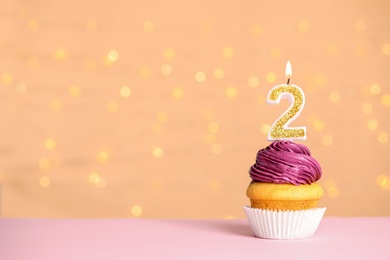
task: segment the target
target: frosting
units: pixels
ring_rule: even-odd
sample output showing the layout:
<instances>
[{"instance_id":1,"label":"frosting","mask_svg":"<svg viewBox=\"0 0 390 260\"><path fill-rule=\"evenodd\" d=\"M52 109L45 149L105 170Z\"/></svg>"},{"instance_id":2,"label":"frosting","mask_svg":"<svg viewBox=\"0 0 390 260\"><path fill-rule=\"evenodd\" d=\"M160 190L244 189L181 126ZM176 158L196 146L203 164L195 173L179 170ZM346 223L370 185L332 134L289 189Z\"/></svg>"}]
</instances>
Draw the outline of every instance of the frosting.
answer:
<instances>
[{"instance_id":1,"label":"frosting","mask_svg":"<svg viewBox=\"0 0 390 260\"><path fill-rule=\"evenodd\" d=\"M308 148L301 144L297 144L289 140L276 140L267 147L260 150L257 154L256 163L250 168L249 173L253 181L281 184L292 184L297 185L306 184L310 184L320 179L322 174L321 168L317 160L312 157Z\"/></svg>"}]
</instances>

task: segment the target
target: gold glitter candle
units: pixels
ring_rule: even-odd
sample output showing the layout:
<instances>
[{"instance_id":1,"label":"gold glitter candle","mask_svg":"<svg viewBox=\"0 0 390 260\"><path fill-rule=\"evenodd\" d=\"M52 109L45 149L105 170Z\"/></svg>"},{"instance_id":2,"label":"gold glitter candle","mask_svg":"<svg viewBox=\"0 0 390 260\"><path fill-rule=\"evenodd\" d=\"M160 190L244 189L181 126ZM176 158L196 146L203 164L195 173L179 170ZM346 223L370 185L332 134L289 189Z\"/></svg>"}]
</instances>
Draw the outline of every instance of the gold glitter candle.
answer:
<instances>
[{"instance_id":1,"label":"gold glitter candle","mask_svg":"<svg viewBox=\"0 0 390 260\"><path fill-rule=\"evenodd\" d=\"M289 100L290 106L273 124L270 129L268 135L268 140L271 141L280 139L301 140L306 140L306 127L289 127L289 124L297 118L300 114L304 106L305 102L305 98L303 90L299 87L295 85L289 84L290 78L292 74L291 65L289 61L286 66L286 76L288 79L287 85L278 85L272 88L268 94L267 101L270 104L279 104L282 98Z\"/></svg>"}]
</instances>

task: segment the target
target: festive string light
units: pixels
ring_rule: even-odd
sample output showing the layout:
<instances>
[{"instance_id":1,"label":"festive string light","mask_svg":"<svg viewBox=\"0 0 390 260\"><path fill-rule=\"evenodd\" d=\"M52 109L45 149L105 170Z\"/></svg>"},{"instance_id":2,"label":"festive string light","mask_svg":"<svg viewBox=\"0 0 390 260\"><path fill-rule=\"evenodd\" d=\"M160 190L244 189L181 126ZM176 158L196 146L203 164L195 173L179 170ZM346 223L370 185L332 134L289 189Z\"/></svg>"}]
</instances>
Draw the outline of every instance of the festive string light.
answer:
<instances>
[{"instance_id":1,"label":"festive string light","mask_svg":"<svg viewBox=\"0 0 390 260\"><path fill-rule=\"evenodd\" d=\"M107 110L112 113L116 113L118 111L119 107L119 105L115 102L111 101L113 102L109 102L107 105Z\"/></svg>"},{"instance_id":2,"label":"festive string light","mask_svg":"<svg viewBox=\"0 0 390 260\"><path fill-rule=\"evenodd\" d=\"M227 88L225 93L228 98L235 98L237 95L237 90L236 88L231 86L232 87L229 87Z\"/></svg>"},{"instance_id":3,"label":"festive string light","mask_svg":"<svg viewBox=\"0 0 390 260\"><path fill-rule=\"evenodd\" d=\"M28 20L27 24L27 28L32 31L33 31L37 30L39 25L38 21L34 19L29 19L31 20Z\"/></svg>"},{"instance_id":4,"label":"festive string light","mask_svg":"<svg viewBox=\"0 0 390 260\"><path fill-rule=\"evenodd\" d=\"M172 72L172 67L168 64L163 64L161 67L161 73L166 76L170 75Z\"/></svg>"},{"instance_id":5,"label":"festive string light","mask_svg":"<svg viewBox=\"0 0 390 260\"><path fill-rule=\"evenodd\" d=\"M172 96L176 99L181 99L183 97L184 93L183 89L180 87L175 87L172 92Z\"/></svg>"},{"instance_id":6,"label":"festive string light","mask_svg":"<svg viewBox=\"0 0 390 260\"><path fill-rule=\"evenodd\" d=\"M55 49L53 56L55 60L62 61L66 59L67 59L68 54L67 53L64 49L57 49L56 51Z\"/></svg>"},{"instance_id":7,"label":"festive string light","mask_svg":"<svg viewBox=\"0 0 390 260\"><path fill-rule=\"evenodd\" d=\"M222 53L223 57L228 58L232 58L234 54L234 52L232 48L230 47L225 47L222 51Z\"/></svg>"},{"instance_id":8,"label":"festive string light","mask_svg":"<svg viewBox=\"0 0 390 260\"><path fill-rule=\"evenodd\" d=\"M168 49L165 49L163 54L166 59L173 59L175 56L175 50L171 48L166 48Z\"/></svg>"},{"instance_id":9,"label":"festive string light","mask_svg":"<svg viewBox=\"0 0 390 260\"><path fill-rule=\"evenodd\" d=\"M220 190L221 189L221 185L220 181L213 179L215 180L211 180L208 185L210 190L215 192Z\"/></svg>"},{"instance_id":10,"label":"festive string light","mask_svg":"<svg viewBox=\"0 0 390 260\"><path fill-rule=\"evenodd\" d=\"M269 72L268 74L267 72L266 78L267 82L272 83L274 83L276 81L277 77L275 73L273 72Z\"/></svg>"},{"instance_id":11,"label":"festive string light","mask_svg":"<svg viewBox=\"0 0 390 260\"><path fill-rule=\"evenodd\" d=\"M329 44L327 47L327 53L330 55L337 55L339 50L338 46L335 44Z\"/></svg>"},{"instance_id":12,"label":"festive string light","mask_svg":"<svg viewBox=\"0 0 390 260\"><path fill-rule=\"evenodd\" d=\"M154 31L155 29L155 24L151 21L146 21L143 26L144 31L149 33Z\"/></svg>"},{"instance_id":13,"label":"festive string light","mask_svg":"<svg viewBox=\"0 0 390 260\"><path fill-rule=\"evenodd\" d=\"M270 53L271 57L275 58L279 58L280 57L282 53L280 49L281 48L275 47L273 47L270 51Z\"/></svg>"},{"instance_id":14,"label":"festive string light","mask_svg":"<svg viewBox=\"0 0 390 260\"><path fill-rule=\"evenodd\" d=\"M100 179L100 175L96 172L93 172L89 174L88 179L90 183L94 184L98 183Z\"/></svg>"},{"instance_id":15,"label":"festive string light","mask_svg":"<svg viewBox=\"0 0 390 260\"><path fill-rule=\"evenodd\" d=\"M259 80L258 78L253 76L254 77L250 77L248 81L248 85L253 88L257 87L259 84Z\"/></svg>"},{"instance_id":16,"label":"festive string light","mask_svg":"<svg viewBox=\"0 0 390 260\"><path fill-rule=\"evenodd\" d=\"M388 134L386 132L382 132L378 134L377 138L379 143L384 144L386 144L388 141Z\"/></svg>"},{"instance_id":17,"label":"festive string light","mask_svg":"<svg viewBox=\"0 0 390 260\"><path fill-rule=\"evenodd\" d=\"M378 186L385 190L390 190L390 178L383 174L382 174L378 176L377 177L376 181Z\"/></svg>"},{"instance_id":18,"label":"festive string light","mask_svg":"<svg viewBox=\"0 0 390 260\"><path fill-rule=\"evenodd\" d=\"M218 68L214 70L213 74L214 78L219 80L223 78L224 76L224 70L220 68Z\"/></svg>"},{"instance_id":19,"label":"festive string light","mask_svg":"<svg viewBox=\"0 0 390 260\"><path fill-rule=\"evenodd\" d=\"M258 24L253 24L255 25L252 25L251 29L251 33L253 36L257 36L261 35L263 31L262 27Z\"/></svg>"},{"instance_id":20,"label":"festive string light","mask_svg":"<svg viewBox=\"0 0 390 260\"><path fill-rule=\"evenodd\" d=\"M208 128L209 132L214 134L218 132L219 130L219 125L215 122L211 122L208 126Z\"/></svg>"},{"instance_id":21,"label":"festive string light","mask_svg":"<svg viewBox=\"0 0 390 260\"><path fill-rule=\"evenodd\" d=\"M99 23L98 21L94 19L91 19L87 21L86 24L86 28L90 31L96 31L98 29Z\"/></svg>"},{"instance_id":22,"label":"festive string light","mask_svg":"<svg viewBox=\"0 0 390 260\"><path fill-rule=\"evenodd\" d=\"M155 147L154 149L153 147L152 153L153 157L157 159L162 159L164 156L164 150L160 147Z\"/></svg>"},{"instance_id":23,"label":"festive string light","mask_svg":"<svg viewBox=\"0 0 390 260\"><path fill-rule=\"evenodd\" d=\"M200 83L204 82L206 79L206 75L203 71L199 71L195 73L195 80Z\"/></svg>"},{"instance_id":24,"label":"festive string light","mask_svg":"<svg viewBox=\"0 0 390 260\"><path fill-rule=\"evenodd\" d=\"M51 185L51 181L49 177L47 176L41 176L39 180L39 185L44 188L46 188L50 186Z\"/></svg>"},{"instance_id":25,"label":"festive string light","mask_svg":"<svg viewBox=\"0 0 390 260\"><path fill-rule=\"evenodd\" d=\"M108 162L107 161L109 158L109 153L106 151L101 151L97 154L96 158L97 162L102 163Z\"/></svg>"},{"instance_id":26,"label":"festive string light","mask_svg":"<svg viewBox=\"0 0 390 260\"><path fill-rule=\"evenodd\" d=\"M222 151L222 145L218 143L214 143L213 145L212 143L211 150L213 154L220 154Z\"/></svg>"},{"instance_id":27,"label":"festive string light","mask_svg":"<svg viewBox=\"0 0 390 260\"><path fill-rule=\"evenodd\" d=\"M315 120L313 124L315 129L315 130L320 131L322 131L324 129L325 125L324 121L318 119L316 120Z\"/></svg>"},{"instance_id":28,"label":"festive string light","mask_svg":"<svg viewBox=\"0 0 390 260\"><path fill-rule=\"evenodd\" d=\"M386 55L390 55L390 44L384 44L381 49L383 54Z\"/></svg>"},{"instance_id":29,"label":"festive string light","mask_svg":"<svg viewBox=\"0 0 390 260\"><path fill-rule=\"evenodd\" d=\"M268 135L268 133L271 127L269 124L263 124L260 126L260 130L263 135Z\"/></svg>"},{"instance_id":30,"label":"festive string light","mask_svg":"<svg viewBox=\"0 0 390 260\"><path fill-rule=\"evenodd\" d=\"M49 159L45 158L41 158L39 161L39 163L38 163L41 170L46 170L50 167L50 163Z\"/></svg>"},{"instance_id":31,"label":"festive string light","mask_svg":"<svg viewBox=\"0 0 390 260\"><path fill-rule=\"evenodd\" d=\"M381 89L379 84L372 84L370 87L370 92L372 95L376 95L380 94L381 90Z\"/></svg>"},{"instance_id":32,"label":"festive string light","mask_svg":"<svg viewBox=\"0 0 390 260\"><path fill-rule=\"evenodd\" d=\"M160 123L164 123L167 122L168 118L168 114L165 112L159 112L157 115L157 119Z\"/></svg>"},{"instance_id":33,"label":"festive string light","mask_svg":"<svg viewBox=\"0 0 390 260\"><path fill-rule=\"evenodd\" d=\"M359 32L363 32L365 29L365 23L362 21L356 21L355 24L355 30Z\"/></svg>"},{"instance_id":34,"label":"festive string light","mask_svg":"<svg viewBox=\"0 0 390 260\"><path fill-rule=\"evenodd\" d=\"M384 106L390 106L390 95L388 94L384 95L383 95L381 99L381 104Z\"/></svg>"},{"instance_id":35,"label":"festive string light","mask_svg":"<svg viewBox=\"0 0 390 260\"><path fill-rule=\"evenodd\" d=\"M303 32L307 32L308 31L310 26L309 27L309 22L305 20L301 20L298 24L298 27L299 31Z\"/></svg>"},{"instance_id":36,"label":"festive string light","mask_svg":"<svg viewBox=\"0 0 390 260\"><path fill-rule=\"evenodd\" d=\"M7 73L3 73L1 76L1 82L6 85L8 85L12 83L13 82L13 78L11 74Z\"/></svg>"},{"instance_id":37,"label":"festive string light","mask_svg":"<svg viewBox=\"0 0 390 260\"><path fill-rule=\"evenodd\" d=\"M53 150L56 146L56 141L52 138L48 138L46 139L44 144L47 149L49 150Z\"/></svg>"},{"instance_id":38,"label":"festive string light","mask_svg":"<svg viewBox=\"0 0 390 260\"><path fill-rule=\"evenodd\" d=\"M124 86L122 87L121 87L119 92L121 96L125 98L130 96L131 92L130 88L128 86Z\"/></svg>"},{"instance_id":39,"label":"festive string light","mask_svg":"<svg viewBox=\"0 0 390 260\"><path fill-rule=\"evenodd\" d=\"M96 183L95 186L100 189L101 189L105 188L107 183L105 179L100 177Z\"/></svg>"},{"instance_id":40,"label":"festive string light","mask_svg":"<svg viewBox=\"0 0 390 260\"><path fill-rule=\"evenodd\" d=\"M110 50L107 55L108 60L112 62L114 62L118 60L119 58L119 52L116 50Z\"/></svg>"},{"instance_id":41,"label":"festive string light","mask_svg":"<svg viewBox=\"0 0 390 260\"><path fill-rule=\"evenodd\" d=\"M339 92L335 91L334 91L330 93L329 96L329 100L333 103L338 103L340 100L340 96Z\"/></svg>"},{"instance_id":42,"label":"festive string light","mask_svg":"<svg viewBox=\"0 0 390 260\"><path fill-rule=\"evenodd\" d=\"M328 135L324 135L322 139L322 143L326 146L328 146L332 145L333 141L333 137L331 135L327 134Z\"/></svg>"},{"instance_id":43,"label":"festive string light","mask_svg":"<svg viewBox=\"0 0 390 260\"><path fill-rule=\"evenodd\" d=\"M70 87L69 85L68 91L69 95L74 96L72 97L76 97L80 96L81 90L80 92L80 88L76 85L71 85Z\"/></svg>"},{"instance_id":44,"label":"festive string light","mask_svg":"<svg viewBox=\"0 0 390 260\"><path fill-rule=\"evenodd\" d=\"M143 210L141 206L139 205L134 205L131 209L131 214L136 217L140 217L143 213Z\"/></svg>"},{"instance_id":45,"label":"festive string light","mask_svg":"<svg viewBox=\"0 0 390 260\"><path fill-rule=\"evenodd\" d=\"M365 103L362 107L362 109L363 113L367 115L372 113L373 109L373 106L369 103Z\"/></svg>"},{"instance_id":46,"label":"festive string light","mask_svg":"<svg viewBox=\"0 0 390 260\"><path fill-rule=\"evenodd\" d=\"M367 124L368 129L372 131L376 130L378 127L378 121L375 119L370 119Z\"/></svg>"}]
</instances>

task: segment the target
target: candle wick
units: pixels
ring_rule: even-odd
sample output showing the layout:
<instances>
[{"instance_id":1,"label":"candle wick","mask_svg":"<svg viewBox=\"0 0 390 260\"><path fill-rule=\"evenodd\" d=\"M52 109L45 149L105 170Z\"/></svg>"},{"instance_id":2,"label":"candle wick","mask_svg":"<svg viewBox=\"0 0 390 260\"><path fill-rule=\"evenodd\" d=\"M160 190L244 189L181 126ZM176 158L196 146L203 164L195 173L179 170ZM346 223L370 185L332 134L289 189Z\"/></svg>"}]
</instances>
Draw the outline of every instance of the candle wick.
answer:
<instances>
[{"instance_id":1,"label":"candle wick","mask_svg":"<svg viewBox=\"0 0 390 260\"><path fill-rule=\"evenodd\" d=\"M290 82L290 78L288 78L287 84L288 86Z\"/></svg>"}]
</instances>

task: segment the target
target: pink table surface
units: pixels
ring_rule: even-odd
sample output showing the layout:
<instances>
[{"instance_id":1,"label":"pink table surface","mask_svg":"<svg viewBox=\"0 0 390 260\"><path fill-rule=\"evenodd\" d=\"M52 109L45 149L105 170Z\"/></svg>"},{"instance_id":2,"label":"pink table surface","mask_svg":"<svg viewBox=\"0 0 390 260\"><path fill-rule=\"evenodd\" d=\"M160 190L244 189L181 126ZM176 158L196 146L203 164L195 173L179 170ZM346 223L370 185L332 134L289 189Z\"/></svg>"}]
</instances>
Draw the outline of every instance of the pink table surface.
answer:
<instances>
[{"instance_id":1,"label":"pink table surface","mask_svg":"<svg viewBox=\"0 0 390 260\"><path fill-rule=\"evenodd\" d=\"M246 220L169 220L147 219L112 219L102 220L90 219L86 220L78 219L0 219L0 260L25 259L199 259L329 259L390 259L390 218L385 217L377 218L328 218L323 219L314 237L300 240L267 240L254 237Z\"/></svg>"}]
</instances>

